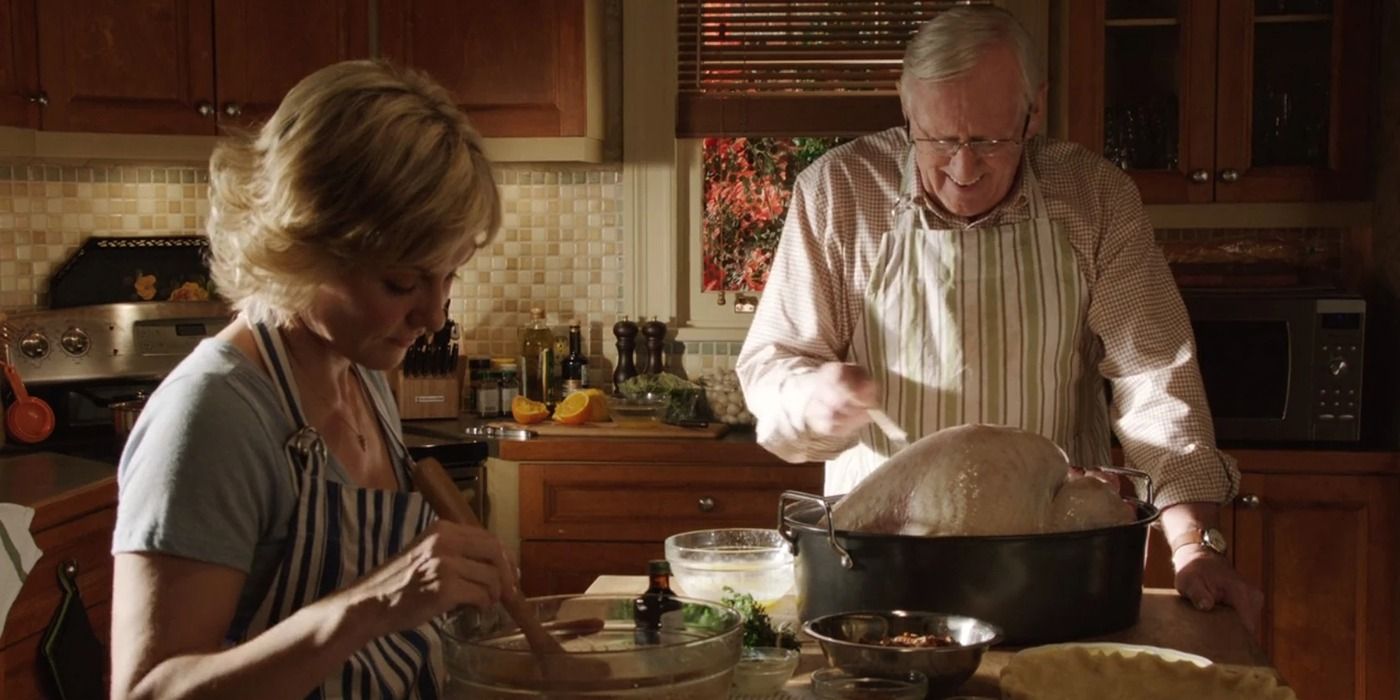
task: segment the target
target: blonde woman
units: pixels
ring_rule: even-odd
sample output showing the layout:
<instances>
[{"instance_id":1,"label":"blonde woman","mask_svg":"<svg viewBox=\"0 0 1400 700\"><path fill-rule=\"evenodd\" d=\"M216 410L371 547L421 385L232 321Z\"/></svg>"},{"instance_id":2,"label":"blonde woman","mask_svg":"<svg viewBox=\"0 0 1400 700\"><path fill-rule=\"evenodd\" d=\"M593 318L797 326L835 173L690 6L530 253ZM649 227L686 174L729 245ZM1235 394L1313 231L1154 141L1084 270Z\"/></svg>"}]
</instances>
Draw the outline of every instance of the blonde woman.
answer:
<instances>
[{"instance_id":1,"label":"blonde woman","mask_svg":"<svg viewBox=\"0 0 1400 700\"><path fill-rule=\"evenodd\" d=\"M422 75L359 60L323 68L293 87L271 120L253 137L229 140L212 156L210 233L213 279L240 314L222 333L200 345L156 390L131 435L120 465L112 630L112 697L437 697L444 681L441 644L429 620L460 605L490 607L514 584L514 571L497 540L484 531L437 521L410 483L408 456L383 371L398 364L415 338L440 328L454 272L494 235L500 219L497 191L477 136L444 90Z\"/></svg>"}]
</instances>

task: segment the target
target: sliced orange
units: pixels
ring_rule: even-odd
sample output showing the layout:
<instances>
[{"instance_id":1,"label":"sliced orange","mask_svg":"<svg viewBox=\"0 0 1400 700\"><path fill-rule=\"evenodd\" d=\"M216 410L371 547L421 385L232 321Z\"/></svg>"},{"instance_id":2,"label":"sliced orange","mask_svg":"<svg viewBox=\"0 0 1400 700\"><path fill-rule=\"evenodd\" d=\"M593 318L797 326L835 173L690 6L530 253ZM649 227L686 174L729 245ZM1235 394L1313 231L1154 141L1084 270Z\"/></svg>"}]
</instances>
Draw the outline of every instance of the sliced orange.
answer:
<instances>
[{"instance_id":1,"label":"sliced orange","mask_svg":"<svg viewBox=\"0 0 1400 700\"><path fill-rule=\"evenodd\" d=\"M556 406L553 418L556 422L566 425L579 425L587 421L590 416L590 395L580 391L569 395Z\"/></svg>"},{"instance_id":2,"label":"sliced orange","mask_svg":"<svg viewBox=\"0 0 1400 700\"><path fill-rule=\"evenodd\" d=\"M606 394L598 388L586 388L581 391L589 396L589 401L590 411L589 420L596 422L609 420L610 416L607 398Z\"/></svg>"},{"instance_id":3,"label":"sliced orange","mask_svg":"<svg viewBox=\"0 0 1400 700\"><path fill-rule=\"evenodd\" d=\"M517 423L528 425L544 421L550 414L545 404L532 400L522 395L516 395L511 402L511 413Z\"/></svg>"}]
</instances>

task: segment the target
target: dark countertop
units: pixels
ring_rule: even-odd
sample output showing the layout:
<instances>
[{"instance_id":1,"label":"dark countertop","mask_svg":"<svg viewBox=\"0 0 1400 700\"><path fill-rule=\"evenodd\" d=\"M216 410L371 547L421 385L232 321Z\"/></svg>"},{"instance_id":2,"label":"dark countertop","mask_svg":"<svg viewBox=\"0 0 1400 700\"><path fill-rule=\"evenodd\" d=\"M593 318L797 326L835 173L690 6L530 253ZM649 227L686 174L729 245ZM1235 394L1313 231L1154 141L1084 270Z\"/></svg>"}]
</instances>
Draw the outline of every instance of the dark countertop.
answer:
<instances>
[{"instance_id":1,"label":"dark countertop","mask_svg":"<svg viewBox=\"0 0 1400 700\"><path fill-rule=\"evenodd\" d=\"M117 492L115 467L106 463L48 452L28 452L16 454L8 453L0 454L0 502L15 503L36 510L30 531L43 530L49 526L115 503Z\"/></svg>"},{"instance_id":2,"label":"dark countertop","mask_svg":"<svg viewBox=\"0 0 1400 700\"><path fill-rule=\"evenodd\" d=\"M403 421L405 435L425 440L442 439L483 439L489 444L490 456L512 461L602 461L627 462L649 461L658 462L722 462L769 466L819 467L821 463L789 464L771 454L757 444L752 429L742 428L732 429L722 436L713 440L660 438L536 437L527 440L508 440L468 437L465 430L496 420L483 420L474 416L464 415L456 419Z\"/></svg>"}]
</instances>

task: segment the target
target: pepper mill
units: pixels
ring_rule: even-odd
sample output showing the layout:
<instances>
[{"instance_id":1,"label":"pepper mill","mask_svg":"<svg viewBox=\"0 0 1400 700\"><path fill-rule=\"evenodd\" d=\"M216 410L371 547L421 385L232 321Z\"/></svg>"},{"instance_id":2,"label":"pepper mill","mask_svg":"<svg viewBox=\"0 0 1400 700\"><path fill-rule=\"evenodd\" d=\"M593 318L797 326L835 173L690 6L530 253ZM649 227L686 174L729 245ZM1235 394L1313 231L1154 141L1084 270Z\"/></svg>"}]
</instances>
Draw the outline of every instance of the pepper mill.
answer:
<instances>
[{"instance_id":1,"label":"pepper mill","mask_svg":"<svg viewBox=\"0 0 1400 700\"><path fill-rule=\"evenodd\" d=\"M616 346L618 353L617 365L613 374L613 384L614 392L618 391L622 383L638 374L634 360L636 337L639 331L637 323L628 320L628 316L623 316L621 320L615 323L612 330L616 340Z\"/></svg>"},{"instance_id":2,"label":"pepper mill","mask_svg":"<svg viewBox=\"0 0 1400 700\"><path fill-rule=\"evenodd\" d=\"M664 346L667 327L654 316L651 321L644 323L641 328L641 332L646 338L646 343L648 354L648 360L645 372L649 374L657 374L662 371Z\"/></svg>"}]
</instances>

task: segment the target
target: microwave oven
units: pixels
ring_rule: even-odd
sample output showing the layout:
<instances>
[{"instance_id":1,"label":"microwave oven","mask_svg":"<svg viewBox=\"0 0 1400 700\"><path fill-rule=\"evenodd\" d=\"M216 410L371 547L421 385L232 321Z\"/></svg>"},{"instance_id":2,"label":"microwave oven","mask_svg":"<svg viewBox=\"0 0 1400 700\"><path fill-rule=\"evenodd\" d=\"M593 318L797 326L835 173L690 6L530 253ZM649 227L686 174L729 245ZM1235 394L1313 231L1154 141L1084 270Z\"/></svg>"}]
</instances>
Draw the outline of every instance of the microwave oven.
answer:
<instances>
[{"instance_id":1,"label":"microwave oven","mask_svg":"<svg viewBox=\"0 0 1400 700\"><path fill-rule=\"evenodd\" d=\"M1218 440L1230 442L1357 442L1360 438L1366 305L1364 299L1336 291L1284 290L1184 289L1182 294L1195 335L1199 365Z\"/></svg>"}]
</instances>

